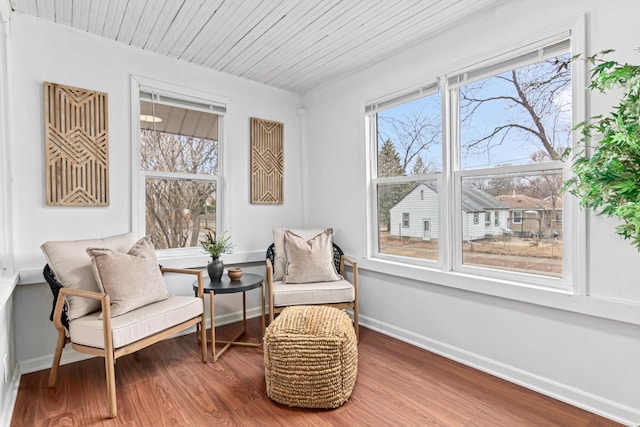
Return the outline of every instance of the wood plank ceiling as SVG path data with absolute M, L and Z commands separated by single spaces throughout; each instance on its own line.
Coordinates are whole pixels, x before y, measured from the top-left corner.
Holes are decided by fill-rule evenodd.
M 9 0 L 14 11 L 58 23 L 142 49 L 286 90 L 304 93 L 329 81 L 354 73 L 399 51 L 463 21 L 506 0 L 219 0 Z

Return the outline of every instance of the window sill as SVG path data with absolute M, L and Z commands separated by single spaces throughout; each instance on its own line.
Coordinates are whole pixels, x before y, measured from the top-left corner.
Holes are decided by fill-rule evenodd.
M 457 272 L 446 272 L 426 267 L 414 266 L 386 260 L 360 258 L 357 265 L 361 269 L 431 284 L 508 299 L 591 316 L 633 324 L 640 325 L 640 305 L 628 302 L 604 299 L 590 296 L 576 295 L 567 291 L 530 285 Z

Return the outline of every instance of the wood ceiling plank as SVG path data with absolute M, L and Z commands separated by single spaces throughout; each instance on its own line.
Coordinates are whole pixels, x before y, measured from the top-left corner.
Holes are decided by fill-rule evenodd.
M 73 3 L 72 16 L 72 23 L 73 27 L 85 32 L 88 31 L 90 10 L 93 5 L 95 7 L 92 1 L 83 1 L 77 2 L 77 1 Z
M 363 0 L 358 3 L 351 2 L 347 4 L 340 2 L 326 8 L 320 16 L 308 21 L 297 37 L 289 39 L 280 49 L 261 62 L 260 68 L 253 68 L 243 76 L 249 78 L 256 72 L 261 72 L 263 76 L 280 76 L 282 72 L 295 70 L 295 64 L 300 61 L 300 58 L 309 56 L 311 52 L 315 51 L 314 47 L 320 44 L 330 36 L 341 25 L 351 22 L 357 22 L 357 15 L 362 12 L 363 5 L 367 6 L 364 10 L 370 9 L 371 2 Z
M 274 9 L 272 2 L 266 1 L 260 1 L 260 3 L 254 5 L 254 7 L 249 9 L 244 5 L 235 11 L 234 16 L 240 18 L 228 23 L 227 28 L 232 28 L 232 31 L 227 30 L 224 38 L 218 41 L 201 63 L 203 65 L 210 68 L 227 52 L 236 44 L 244 38 L 251 30 L 255 26 L 268 14 Z M 280 1 L 279 5 L 283 4 Z
M 138 1 L 128 2 L 126 12 L 125 12 L 119 29 L 115 39 L 120 42 L 127 44 L 131 44 L 133 36 L 141 21 L 149 0 L 142 0 Z
M 241 73 L 259 63 L 283 46 L 290 39 L 295 37 L 304 27 L 308 15 L 310 15 L 315 11 L 321 9 L 321 3 L 300 0 L 273 29 L 242 51 L 228 68 L 228 72 L 232 74 Z
M 290 9 L 293 5 L 289 3 L 282 3 L 272 9 L 261 19 L 236 43 L 220 56 L 213 66 L 216 69 L 226 72 L 228 72 L 227 68 L 235 61 L 238 56 L 252 45 L 267 35 L 277 27 L 283 24 L 285 18 Z
M 489 0 L 473 3 L 465 0 L 454 3 L 448 2 L 444 7 L 433 10 L 423 10 L 421 14 L 409 17 L 393 33 L 383 32 L 371 38 L 369 42 L 375 44 L 379 50 L 362 49 L 358 46 L 353 47 L 347 51 L 339 52 L 331 59 L 326 59 L 320 64 L 311 65 L 308 71 L 298 69 L 298 76 L 289 80 L 287 84 L 296 90 L 304 90 L 332 78 L 337 78 L 339 74 L 334 71 L 337 63 L 343 64 L 347 57 L 351 64 L 346 66 L 341 75 L 345 75 L 358 70 L 365 66 L 379 61 L 383 58 L 392 55 L 400 49 L 412 45 L 407 41 L 412 40 L 414 44 L 433 34 L 444 31 L 451 26 L 474 15 L 481 10 L 491 5 L 493 1 Z M 325 75 L 312 77 L 311 72 L 319 69 Z M 422 24 L 419 31 L 414 30 L 418 23 Z
M 161 8 L 161 12 L 158 16 L 157 21 L 151 25 L 151 31 L 148 35 L 143 45 L 144 49 L 154 52 L 156 51 L 167 31 L 174 21 L 181 8 L 185 5 L 186 0 L 166 0 Z
M 91 33 L 101 35 L 103 31 L 107 13 L 109 6 L 109 0 L 93 0 L 91 3 L 90 14 L 88 22 L 88 26 L 87 31 Z
M 18 11 L 25 14 L 35 16 L 39 16 L 37 4 L 36 0 L 10 0 L 10 5 L 11 9 Z
M 189 0 L 184 3 L 167 29 L 162 39 L 155 50 L 156 53 L 167 56 L 172 46 L 176 43 L 179 38 L 188 28 L 193 20 L 197 15 L 204 1 L 205 0 Z
M 184 52 L 202 32 L 210 22 L 218 22 L 217 17 L 216 16 L 222 4 L 225 3 L 225 0 L 208 0 L 202 4 L 201 8 L 197 12 L 188 26 L 186 26 L 185 30 L 178 38 L 174 44 L 170 49 L 168 53 L 168 56 L 180 58 Z
M 131 36 L 130 45 L 141 48 L 143 48 L 149 36 L 153 31 L 154 27 L 158 22 L 163 11 L 166 6 L 167 1 L 160 2 L 159 0 L 151 1 L 147 0 L 144 10 L 142 12 L 141 18 L 138 23 Z
M 109 6 L 105 19 L 101 36 L 114 40 L 115 39 L 120 28 L 129 0 L 110 0 Z
M 225 1 L 215 14 L 212 19 L 207 22 L 200 33 L 194 38 L 189 46 L 187 46 L 180 56 L 180 59 L 199 65 L 201 65 L 204 60 L 208 56 L 212 46 L 220 42 L 221 38 L 234 27 L 234 24 L 238 25 L 238 19 L 246 16 L 245 9 L 240 2 Z
M 36 6 L 38 14 L 37 16 L 40 18 L 52 21 L 55 21 L 55 4 L 50 0 L 36 0 Z M 25 12 L 22 9 L 21 12 Z
M 72 26 L 72 19 L 73 11 L 72 13 L 73 5 L 72 0 L 55 0 L 54 4 L 55 12 L 55 22 L 68 26 Z
M 345 65 L 352 61 L 349 56 L 356 55 L 360 52 L 373 52 L 380 60 L 392 53 L 381 48 L 380 44 L 397 32 L 403 32 L 408 35 L 403 41 L 403 47 L 422 38 L 421 34 L 432 31 L 430 27 L 424 25 L 424 20 L 435 10 L 441 10 L 432 3 L 422 2 L 420 5 L 416 4 L 411 7 L 400 7 L 391 13 L 379 14 L 357 29 L 350 34 L 333 33 L 331 37 L 339 37 L 343 42 L 339 45 L 329 38 L 324 40 L 306 55 L 300 58 L 294 66 L 296 77 L 287 79 L 288 84 L 293 85 L 315 73 L 328 70 L 335 75 L 335 66 L 340 64 L 345 74 L 349 68 Z M 285 77 L 282 73 L 269 81 L 268 84 L 281 85 Z M 364 38 L 364 35 L 369 33 L 373 23 L 377 29 L 376 33 Z M 446 21 L 441 21 L 440 26 L 448 25 Z
M 280 88 L 301 92 L 328 81 L 360 70 L 453 25 L 506 1 L 502 0 L 380 0 L 376 3 L 370 0 L 110 0 L 8 0 L 15 11 L 69 26 L 151 51 Z

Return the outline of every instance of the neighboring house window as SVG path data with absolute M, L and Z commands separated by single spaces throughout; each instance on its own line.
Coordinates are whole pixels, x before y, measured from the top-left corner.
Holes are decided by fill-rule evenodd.
M 144 218 L 141 225 L 146 235 L 152 236 L 156 249 L 194 248 L 186 254 L 199 254 L 199 241 L 206 229 L 219 230 L 221 184 L 220 149 L 222 122 L 226 110 L 225 105 L 187 97 L 182 98 L 173 93 L 167 94 L 153 88 L 140 87 L 139 176 L 145 191 L 139 197 L 144 199 Z
M 408 213 L 403 213 L 402 216 L 402 224 L 403 228 L 409 228 L 410 224 L 410 214 Z
M 512 214 L 512 222 L 515 224 L 521 224 L 522 222 L 523 216 L 523 212 L 521 211 L 513 211 Z
M 524 195 L 530 201 L 562 200 L 563 165 L 559 157 L 572 145 L 572 83 L 571 44 L 567 32 L 565 37 L 514 54 L 460 73 L 447 75 L 446 88 L 440 97 L 431 86 L 418 90 L 423 97 L 413 93 L 368 105 L 366 109 L 373 151 L 376 156 L 372 161 L 372 183 L 376 223 L 372 229 L 372 249 L 375 257 L 401 256 L 409 265 L 422 258 L 438 261 L 445 271 L 458 271 L 556 287 L 571 286 L 564 278 L 563 239 L 553 239 L 559 235 L 569 237 L 560 220 L 552 226 L 541 218 L 523 219 L 523 210 L 536 208 L 515 209 L 509 203 L 515 195 Z M 401 213 L 417 214 L 419 218 L 433 217 L 432 228 L 438 236 L 453 236 L 454 240 L 437 238 L 439 256 L 429 258 L 422 255 L 430 242 L 416 239 L 414 252 L 394 245 L 392 241 Z M 479 216 L 483 211 L 486 226 L 493 224 L 500 227 L 500 212 L 504 212 L 506 229 L 500 235 L 504 240 L 486 238 L 491 234 L 470 226 L 479 224 Z M 536 251 L 526 250 L 531 244 L 523 238 L 534 234 L 541 239 Z M 544 258 L 546 262 L 528 262 L 530 257 Z M 440 105 L 449 105 L 443 111 L 440 115 Z M 550 217 L 561 218 L 558 211 Z M 441 143 L 446 139 L 451 149 Z

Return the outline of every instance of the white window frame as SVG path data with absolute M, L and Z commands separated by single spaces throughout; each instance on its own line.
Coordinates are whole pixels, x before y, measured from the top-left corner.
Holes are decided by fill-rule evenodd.
M 375 121 L 370 117 L 377 111 L 410 101 L 420 89 L 406 91 L 407 95 L 395 95 L 365 104 L 365 122 L 367 129 L 370 185 L 368 221 L 369 229 L 368 259 L 373 267 L 382 261 L 383 271 L 408 277 L 412 277 L 465 289 L 512 297 L 519 295 L 529 295 L 526 290 L 514 291 L 513 286 L 542 291 L 557 291 L 578 295 L 589 295 L 589 288 L 586 273 L 586 213 L 578 208 L 576 199 L 567 195 L 563 195 L 563 240 L 564 246 L 563 275 L 561 279 L 534 274 L 527 274 L 480 267 L 462 266 L 461 187 L 462 177 L 483 174 L 503 174 L 505 170 L 479 170 L 465 171 L 459 170 L 460 151 L 454 142 L 459 137 L 455 119 L 449 112 L 458 107 L 458 97 L 452 94 L 448 75 L 442 75 L 437 80 L 442 82 L 443 134 L 443 171 L 437 176 L 439 212 L 438 233 L 440 258 L 438 263 L 427 263 L 419 259 L 381 254 L 378 247 L 376 185 L 387 179 L 379 179 L 375 176 L 377 148 Z M 475 70 L 485 69 L 486 75 L 475 74 L 473 80 L 505 72 L 496 66 L 515 58 L 531 58 L 530 54 L 545 45 L 552 49 L 554 44 L 569 39 L 571 52 L 584 53 L 586 48 L 585 16 L 581 15 L 577 18 L 572 18 L 552 25 L 518 42 L 510 42 L 510 46 L 506 46 L 502 54 L 458 70 L 452 74 L 467 77 Z M 582 60 L 572 63 L 572 123 L 582 122 L 586 116 L 585 100 L 586 68 Z M 565 179 L 570 176 L 571 162 L 550 162 L 543 168 L 543 172 L 561 170 Z M 534 164 L 514 166 L 512 172 L 526 174 L 539 173 L 542 167 Z M 573 145 L 580 139 L 579 131 L 572 131 Z M 517 63 L 511 62 L 511 68 L 526 65 Z M 421 177 L 411 176 L 406 180 L 417 181 Z M 469 81 L 458 81 L 454 84 L 463 84 Z
M 522 210 L 513 210 L 512 213 L 512 223 L 515 224 L 522 224 L 523 220 L 524 211 Z M 516 219 L 516 214 L 518 214 L 518 215 Z
M 402 215 L 402 228 L 410 228 L 410 213 L 408 212 L 403 212 Z
M 147 178 L 171 179 L 216 182 L 216 202 L 218 210 L 216 214 L 216 230 L 225 230 L 230 227 L 226 219 L 230 217 L 225 201 L 225 182 L 224 175 L 226 159 L 224 146 L 226 139 L 224 116 L 228 113 L 229 100 L 223 97 L 139 76 L 132 76 L 131 83 L 132 130 L 131 135 L 132 145 L 132 230 L 135 235 L 145 235 L 146 231 L 145 218 L 145 183 Z M 140 151 L 140 92 L 154 93 L 163 98 L 162 103 L 173 105 L 184 108 L 214 113 L 222 117 L 219 121 L 218 158 L 218 168 L 217 175 L 209 175 L 141 170 L 140 165 L 141 158 Z M 166 259 L 180 259 L 197 257 L 203 259 L 207 257 L 198 245 L 197 247 L 162 249 L 156 251 L 158 257 Z

